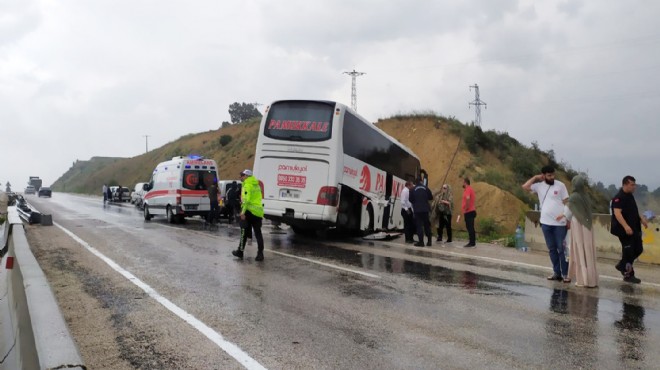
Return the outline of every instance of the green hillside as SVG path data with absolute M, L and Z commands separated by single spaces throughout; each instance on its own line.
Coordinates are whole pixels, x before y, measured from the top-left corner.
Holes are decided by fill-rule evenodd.
M 149 181 L 152 173 L 157 164 L 176 156 L 195 154 L 202 155 L 217 161 L 219 169 L 219 176 L 224 179 L 232 179 L 237 178 L 240 170 L 252 167 L 259 120 L 255 119 L 247 122 L 196 134 L 189 134 L 142 155 L 130 158 L 108 158 L 94 157 L 87 161 L 78 161 L 64 174 L 52 184 L 52 188 L 56 191 L 90 194 L 100 194 L 103 183 L 110 185 L 120 185 L 132 188 L 136 183 Z
M 552 152 L 541 151 L 535 143 L 530 147 L 521 144 L 506 133 L 491 131 L 483 131 L 478 127 L 461 123 L 455 119 L 431 114 L 408 114 L 379 120 L 376 125 L 412 149 L 420 158 L 423 166 L 431 175 L 430 187 L 434 192 L 439 190 L 443 180 L 455 188 L 455 198 L 460 198 L 461 177 L 469 176 L 477 183 L 488 184 L 500 189 L 500 193 L 484 192 L 490 194 L 488 199 L 481 198 L 480 203 L 485 217 L 491 216 L 507 230 L 515 226 L 522 214 L 537 202 L 536 198 L 521 189 L 521 184 L 547 164 L 553 164 L 558 170 L 557 176 L 570 187 L 570 180 L 576 173 L 566 164 L 557 162 Z M 145 154 L 130 158 L 114 158 L 94 157 L 87 161 L 78 161 L 52 185 L 54 190 L 78 193 L 99 194 L 103 184 L 114 185 L 120 184 L 132 188 L 136 182 L 148 181 L 154 168 L 158 163 L 178 155 L 199 154 L 217 161 L 220 179 L 235 179 L 241 170 L 253 166 L 259 119 L 254 119 L 243 123 L 231 125 L 201 133 L 189 134 Z M 596 212 L 607 212 L 609 199 L 603 191 L 590 191 Z M 502 220 L 495 217 L 507 208 L 511 209 Z M 514 206 L 509 199 L 517 199 Z

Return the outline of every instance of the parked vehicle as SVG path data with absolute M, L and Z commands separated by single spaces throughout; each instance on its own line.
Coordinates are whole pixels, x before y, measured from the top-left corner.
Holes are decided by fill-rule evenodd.
M 128 202 L 131 200 L 130 193 L 130 189 L 126 187 L 121 187 L 121 202 Z M 119 202 L 120 200 L 119 191 L 119 186 L 110 186 L 112 197 L 111 201 L 115 202 Z
M 52 192 L 50 188 L 51 187 L 41 187 L 38 192 L 38 197 L 49 197 L 49 199 L 52 195 Z
M 36 188 L 34 186 L 30 185 L 28 185 L 25 189 L 24 193 L 25 195 L 30 194 L 35 194 L 36 192 Z
M 207 189 L 217 177 L 217 165 L 214 160 L 196 156 L 183 157 L 178 156 L 157 165 L 153 172 L 150 182 L 142 187 L 148 192 L 144 195 L 143 208 L 144 219 L 148 221 L 155 215 L 165 215 L 170 223 L 182 222 L 183 218 L 198 215 L 206 218 L 210 210 L 210 203 Z
M 137 205 L 135 206 L 141 207 L 142 205 L 144 194 L 146 194 L 146 192 L 143 188 L 145 184 L 148 184 L 145 182 L 138 182 L 131 193 L 130 200 L 131 198 L 131 203 Z
M 240 194 L 242 187 L 242 182 L 239 180 L 219 180 L 218 183 L 219 195 L 218 193 L 220 207 L 219 212 L 219 216 L 222 218 L 229 218 L 229 213 L 228 211 L 226 195 L 228 190 L 233 182 L 236 181 L 238 189 L 237 193 L 240 200 Z
M 419 177 L 421 171 L 420 160 L 411 150 L 345 105 L 331 101 L 285 100 L 275 102 L 265 109 L 258 136 L 253 170 L 255 176 L 261 183 L 264 193 L 263 202 L 265 218 L 289 224 L 294 231 L 303 233 L 335 227 L 352 232 L 368 233 L 377 230 L 399 230 L 403 228 L 400 195 L 407 179 Z

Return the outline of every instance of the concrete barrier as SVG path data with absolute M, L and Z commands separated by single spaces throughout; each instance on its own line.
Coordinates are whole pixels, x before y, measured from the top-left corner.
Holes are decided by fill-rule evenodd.
M 0 343 L 0 370 L 27 369 L 86 369 L 74 341 L 71 336 L 50 286 L 29 247 L 23 226 L 15 207 L 9 207 L 9 215 L 4 235 L 8 235 L 7 239 L 3 240 L 7 252 L 0 262 L 0 316 L 0 333 L 3 339 Z M 7 267 L 13 264 L 12 269 Z
M 614 260 L 619 260 L 621 257 L 621 245 L 618 238 L 610 233 L 610 228 L 611 216 L 608 214 L 594 214 L 593 226 L 595 242 L 597 251 L 597 256 Z M 654 264 L 660 264 L 660 224 L 654 221 L 649 223 L 648 229 L 643 229 L 643 233 L 644 253 L 640 256 L 639 261 Z M 540 212 L 536 211 L 528 211 L 526 216 L 525 225 L 525 240 L 531 249 L 538 250 L 547 251 L 547 249 L 539 221 L 540 219 Z

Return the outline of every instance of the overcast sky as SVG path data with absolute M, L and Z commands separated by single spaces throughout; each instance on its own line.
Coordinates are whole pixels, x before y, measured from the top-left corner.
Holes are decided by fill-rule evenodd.
M 215 129 L 229 119 L 228 106 L 235 101 L 266 103 L 281 98 L 328 99 L 350 104 L 350 77 L 341 73 L 355 69 L 367 74 L 357 79 L 358 111 L 372 122 L 395 114 L 429 110 L 467 122 L 474 120 L 474 109 L 467 106 L 475 97 L 469 86 L 477 83 L 487 108 L 482 110 L 482 128 L 506 132 L 528 146 L 534 141 L 577 170 L 586 171 L 593 180 L 618 184 L 627 173 L 652 189 L 660 187 L 658 108 L 660 104 L 660 1 L 591 0 L 541 1 L 490 0 L 486 1 L 345 0 L 143 1 L 136 0 L 54 1 L 0 0 L 0 181 L 22 191 L 30 175 L 38 175 L 49 185 L 65 172 L 76 159 L 86 160 L 93 156 L 132 157 L 144 153 L 146 134 L 152 149 L 185 135 Z

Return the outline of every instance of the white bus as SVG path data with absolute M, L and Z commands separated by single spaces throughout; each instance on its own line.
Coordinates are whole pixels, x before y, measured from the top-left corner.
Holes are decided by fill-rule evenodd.
M 255 156 L 254 174 L 263 184 L 264 196 L 263 200 L 265 218 L 289 224 L 296 233 L 335 227 L 349 231 L 368 232 L 379 230 L 403 229 L 400 196 L 407 179 L 413 180 L 420 175 L 420 160 L 412 151 L 341 103 L 327 101 L 283 100 L 274 102 L 266 108 L 260 127 Z

